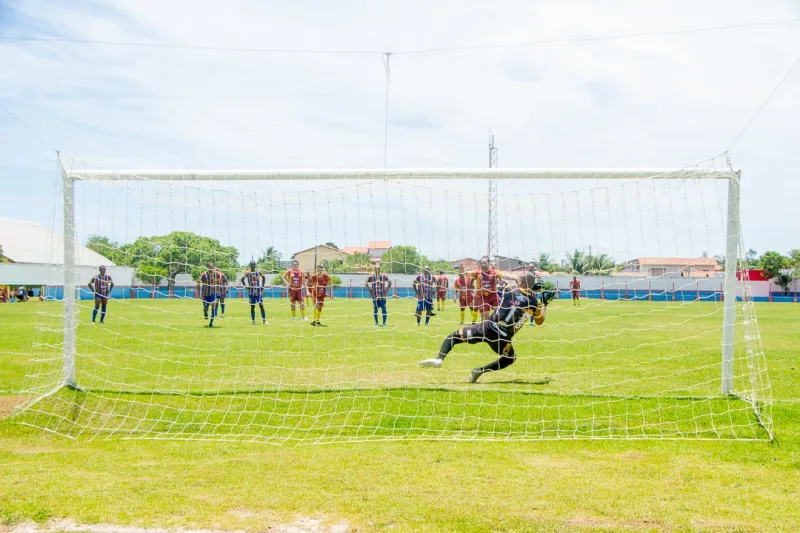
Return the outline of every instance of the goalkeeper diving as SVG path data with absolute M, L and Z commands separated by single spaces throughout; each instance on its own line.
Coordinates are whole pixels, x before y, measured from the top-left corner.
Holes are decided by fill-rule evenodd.
M 553 297 L 553 292 L 544 292 L 537 296 L 537 292 L 542 289 L 541 281 L 529 272 L 524 272 L 517 281 L 517 287 L 506 289 L 499 306 L 483 321 L 460 329 L 447 336 L 440 349 L 438 356 L 421 362 L 421 366 L 440 368 L 445 358 L 455 345 L 463 343 L 472 344 L 487 343 L 494 353 L 499 354 L 500 358 L 486 365 L 472 369 L 469 381 L 474 384 L 485 373 L 504 369 L 515 362 L 516 356 L 512 342 L 513 335 L 524 325 L 528 314 L 532 315 L 537 326 L 543 324 L 546 317 L 546 307 Z

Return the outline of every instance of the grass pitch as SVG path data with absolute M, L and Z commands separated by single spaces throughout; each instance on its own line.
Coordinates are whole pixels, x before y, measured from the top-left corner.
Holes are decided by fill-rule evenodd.
M 416 363 L 436 352 L 443 336 L 458 326 L 453 304 L 427 328 L 413 326 L 412 302 L 390 301 L 390 329 L 374 328 L 367 302 L 339 301 L 325 308 L 326 329 L 289 321 L 285 301 L 268 301 L 269 326 L 250 326 L 248 305 L 233 299 L 219 329 L 204 330 L 198 302 L 157 301 L 112 302 L 106 326 L 87 326 L 90 309 L 82 307 L 77 376 L 88 392 L 58 392 L 31 412 L 0 422 L 0 516 L 8 525 L 26 519 L 72 518 L 81 523 L 260 529 L 309 517 L 362 530 L 742 530 L 800 530 L 796 500 L 800 486 L 800 408 L 797 375 L 800 307 L 774 304 L 757 307 L 776 402 L 773 412 L 779 445 L 764 442 L 664 440 L 660 437 L 763 438 L 749 410 L 736 401 L 718 397 L 720 304 L 589 303 L 577 311 L 558 301 L 543 328 L 525 328 L 515 339 L 519 359 L 508 371 L 486 376 L 476 387 L 465 385 L 467 369 L 495 358 L 485 347 L 458 346 L 441 371 L 417 368 Z M 5 406 L 16 402 L 32 357 L 42 377 L 27 384 L 44 386 L 49 372 L 59 372 L 57 319 L 42 318 L 39 313 L 58 315 L 57 304 L 27 303 L 0 307 L 0 388 Z M 568 440 L 533 442 L 451 442 L 409 441 L 302 447 L 271 447 L 240 441 L 317 442 L 413 437 L 450 439 L 475 437 L 541 438 L 554 429 L 559 437 L 659 437 L 656 441 Z M 119 438 L 174 436 L 228 439 L 241 442 L 130 441 Z M 23 421 L 68 434 L 102 438 L 69 440 L 23 426 Z

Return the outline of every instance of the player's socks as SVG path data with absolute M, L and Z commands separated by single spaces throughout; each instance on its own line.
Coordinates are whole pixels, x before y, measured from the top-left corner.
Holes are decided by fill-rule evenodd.
M 416 315 L 416 324 L 419 325 L 420 325 L 421 316 L 420 315 Z
M 251 305 L 251 319 L 255 324 L 255 306 L 253 305 Z
M 208 314 L 209 304 L 204 303 L 203 306 L 203 314 L 205 319 L 208 319 Z
M 387 314 L 388 314 L 385 308 L 385 306 L 382 311 L 383 322 L 383 326 L 386 326 L 387 320 Z
M 100 317 L 100 323 L 104 323 L 104 319 L 106 314 L 106 306 L 104 303 L 101 308 Z
M 260 307 L 260 308 L 262 320 L 266 323 L 266 314 L 265 309 L 262 304 Z
M 92 322 L 95 322 L 98 311 L 98 307 L 96 307 L 93 309 L 92 316 Z
M 294 309 L 291 309 L 291 313 L 294 318 L 296 318 L 296 309 L 292 308 Z
M 221 315 L 224 316 L 225 312 L 225 305 L 223 302 L 221 305 L 220 303 L 221 311 Z
M 475 323 L 477 322 L 478 316 L 478 311 L 474 310 L 472 312 L 472 322 Z
M 461 310 L 460 311 L 460 323 L 463 324 L 464 322 L 465 315 L 465 311 L 463 309 Z
M 429 323 L 429 321 L 431 317 L 431 315 L 426 315 L 425 323 L 426 327 Z

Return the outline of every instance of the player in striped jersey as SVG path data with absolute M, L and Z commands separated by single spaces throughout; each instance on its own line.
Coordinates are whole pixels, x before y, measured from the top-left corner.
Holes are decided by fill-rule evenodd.
M 103 325 L 107 309 L 107 303 L 114 285 L 112 278 L 106 272 L 106 266 L 99 266 L 99 273 L 92 277 L 87 286 L 93 291 L 94 299 L 94 308 L 92 314 L 92 323 L 94 323 L 98 312 L 98 308 L 100 308 L 100 323 Z
M 365 284 L 373 302 L 373 313 L 375 322 L 375 326 L 379 326 L 378 317 L 378 309 L 382 309 L 382 315 L 383 319 L 382 326 L 386 327 L 387 318 L 386 297 L 393 284 L 386 274 L 381 274 L 381 265 L 376 263 L 374 273 L 369 276 Z
M 212 329 L 214 320 L 217 314 L 218 303 L 219 295 L 225 283 L 223 273 L 216 269 L 214 262 L 208 262 L 206 271 L 201 274 L 199 282 L 199 287 L 203 302 L 204 319 L 209 319 L 208 327 Z M 211 312 L 209 317 L 209 308 Z
M 416 318 L 416 326 L 420 325 L 422 311 L 426 311 L 426 316 L 425 325 L 427 326 L 431 317 L 436 316 L 433 312 L 433 300 L 435 296 L 437 288 L 437 283 L 436 278 L 430 273 L 430 267 L 425 266 L 423 270 L 423 274 L 417 276 L 413 284 L 413 288 L 416 294 L 418 300 L 415 314 Z
M 255 325 L 255 304 L 259 305 L 263 324 L 267 325 L 266 315 L 263 300 L 263 294 L 265 286 L 265 277 L 260 271 L 256 270 L 256 262 L 252 260 L 249 264 L 250 270 L 243 275 L 241 279 L 242 284 L 247 287 L 251 313 L 252 324 Z

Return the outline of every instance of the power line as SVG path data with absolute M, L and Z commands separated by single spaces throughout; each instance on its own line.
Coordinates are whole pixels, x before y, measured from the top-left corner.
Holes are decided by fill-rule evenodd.
M 517 47 L 528 47 L 545 45 L 604 41 L 659 36 L 666 36 L 731 30 L 755 27 L 767 27 L 800 22 L 800 18 L 773 21 L 753 22 L 697 28 L 627 33 L 597 36 L 566 38 L 556 38 L 532 41 L 478 45 L 401 50 L 393 52 L 395 55 L 402 54 L 408 55 Z M 383 55 L 385 51 L 375 50 L 319 49 L 269 48 L 231 47 L 145 42 L 115 41 L 61 38 L 35 37 L 16 37 L 0 35 L 0 40 L 16 42 L 30 42 L 95 45 L 173 49 L 244 53 L 299 54 L 358 55 Z
M 777 21 L 744 23 L 689 29 L 653 31 L 611 35 L 568 38 L 556 38 L 533 41 L 500 44 L 472 45 L 457 47 L 435 48 L 402 51 L 396 53 L 403 54 L 416 54 L 435 53 L 489 49 L 516 47 L 528 47 L 546 45 L 617 40 L 644 37 L 677 35 L 710 32 L 756 27 L 765 27 L 800 22 L 800 18 L 795 18 Z
M 38 138 L 41 142 L 47 146 L 55 152 L 59 152 L 51 144 L 38 133 L 18 118 L 13 114 L 6 108 L 1 105 L 0 104 L 0 108 L 7 114 L 17 123 L 27 130 L 33 135 Z
M 784 83 L 791 75 L 800 62 L 800 55 L 798 57 L 790 69 L 789 69 L 767 97 L 748 121 L 730 145 L 726 151 L 730 151 L 733 147 L 745 133 L 749 127 L 759 115 Z

